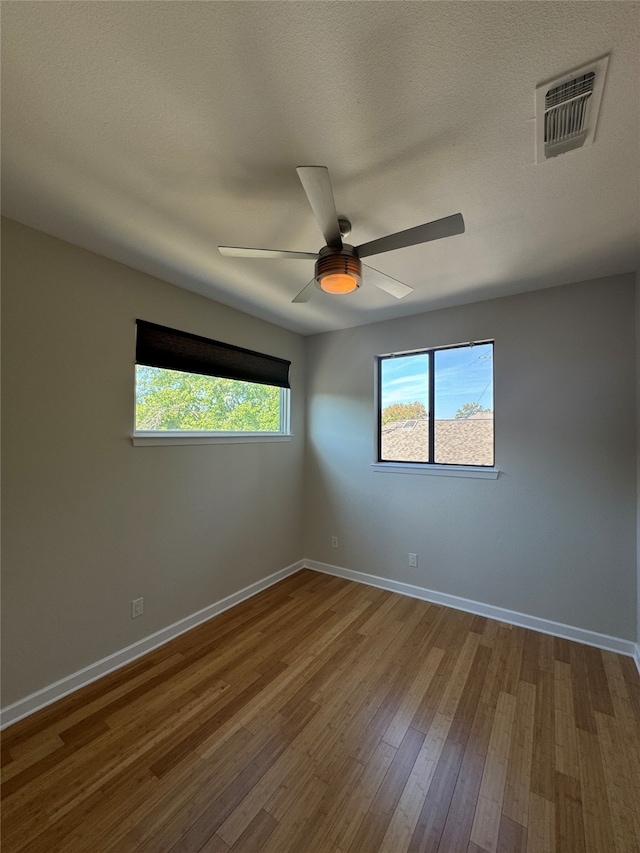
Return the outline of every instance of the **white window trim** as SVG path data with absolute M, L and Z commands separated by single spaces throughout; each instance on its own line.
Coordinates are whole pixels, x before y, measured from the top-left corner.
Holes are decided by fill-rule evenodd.
M 438 476 L 492 479 L 497 479 L 501 470 L 495 467 L 453 465 L 401 462 L 377 462 L 370 465 L 375 472 L 402 474 L 416 474 Z
M 206 432 L 166 431 L 153 431 L 149 432 L 134 432 L 131 437 L 132 445 L 137 446 L 183 445 L 228 444 L 242 443 L 281 442 L 290 441 L 293 436 L 289 433 L 249 432 L 218 433 Z

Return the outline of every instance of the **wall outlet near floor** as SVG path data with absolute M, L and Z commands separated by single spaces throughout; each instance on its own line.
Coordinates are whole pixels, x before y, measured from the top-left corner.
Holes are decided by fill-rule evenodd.
M 331 539 L 331 547 L 336 549 L 339 547 L 338 542 L 338 537 L 336 536 L 332 536 Z
M 418 563 L 418 559 L 417 554 L 411 553 L 410 552 L 408 556 L 409 560 L 408 565 L 411 567 L 417 567 Z
M 131 617 L 135 618 L 142 615 L 144 611 L 144 598 L 139 598 L 131 601 Z

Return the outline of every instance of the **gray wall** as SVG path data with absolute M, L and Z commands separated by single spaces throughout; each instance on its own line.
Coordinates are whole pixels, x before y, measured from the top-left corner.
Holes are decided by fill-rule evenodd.
M 633 274 L 535 292 L 311 337 L 307 349 L 307 421 L 305 557 L 631 640 L 636 638 L 635 284 Z M 464 479 L 374 472 L 374 358 L 375 354 L 484 339 L 495 339 L 496 463 L 502 472 L 498 480 Z M 409 551 L 419 555 L 418 569 L 407 567 Z M 330 535 L 339 536 L 340 549 L 330 549 Z
M 304 340 L 299 336 L 10 221 L 3 220 L 3 562 L 4 706 L 148 635 L 301 558 L 301 508 L 304 437 Z M 267 444 L 133 447 L 130 439 L 133 423 L 135 321 L 138 317 L 291 359 L 293 441 Z M 145 615 L 132 621 L 129 602 L 144 595 Z
M 629 639 L 636 638 L 636 562 L 634 276 L 623 276 L 502 299 L 304 339 L 291 333 L 5 219 L 3 229 L 3 707 L 305 557 Z M 137 316 L 291 359 L 293 440 L 287 443 L 133 448 L 131 444 L 134 387 L 133 344 Z M 495 338 L 497 481 L 374 473 L 373 359 L 377 353 Z M 145 596 L 145 616 L 131 621 L 130 600 Z M 307 441 L 304 455 L 304 353 L 307 357 Z M 407 567 L 408 552 L 419 554 L 418 569 Z M 339 535 L 340 549 L 330 549 L 330 535 Z

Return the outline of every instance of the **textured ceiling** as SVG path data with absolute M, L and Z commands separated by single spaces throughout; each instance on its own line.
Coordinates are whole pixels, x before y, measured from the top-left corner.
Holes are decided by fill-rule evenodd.
M 639 3 L 624 2 L 267 2 L 3 2 L 2 7 L 2 204 L 6 216 L 212 298 L 303 333 L 342 328 L 465 302 L 638 269 L 640 124 Z M 366 262 L 415 288 L 403 301 L 365 285 L 353 294 L 336 298 L 318 292 L 309 303 L 291 305 L 291 300 L 313 276 L 312 260 L 250 260 L 220 256 L 218 244 L 317 251 L 324 243 L 294 169 L 302 163 L 329 166 L 338 212 L 352 219 L 354 245 L 460 211 L 465 216 L 466 234 L 369 258 Z M 535 86 L 607 53 L 611 54 L 595 144 L 540 164 L 535 163 Z

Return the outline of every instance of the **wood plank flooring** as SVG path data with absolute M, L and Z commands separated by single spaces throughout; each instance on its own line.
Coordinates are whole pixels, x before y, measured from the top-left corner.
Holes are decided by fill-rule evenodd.
M 9 853 L 327 853 L 640 853 L 640 679 L 632 659 L 310 571 L 305 569 L 137 661 L 7 729 L 3 736 L 2 851 Z

